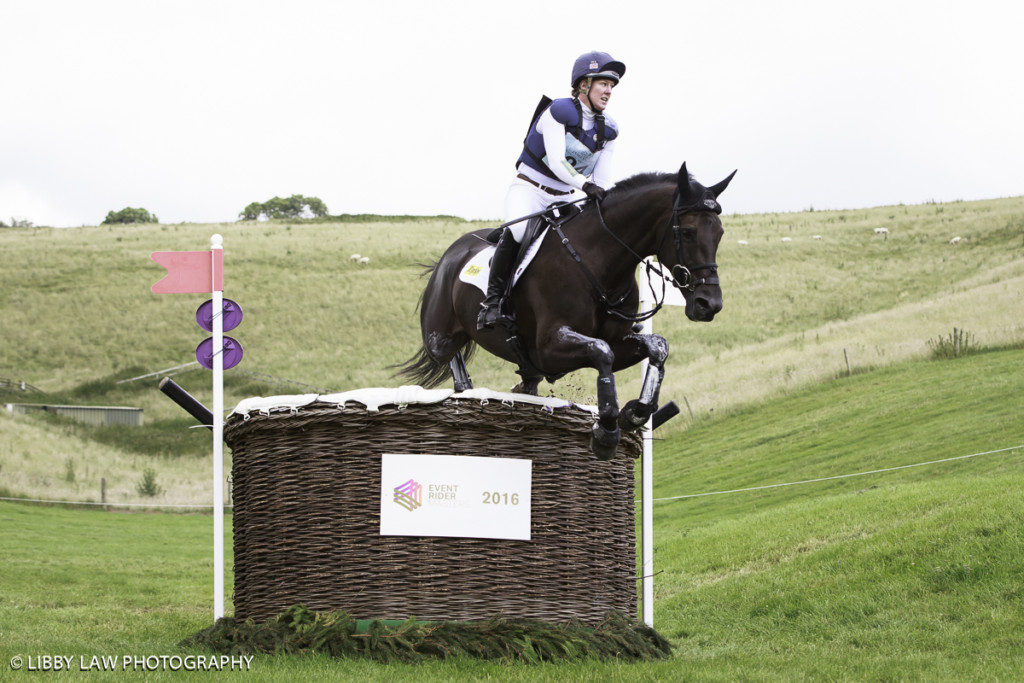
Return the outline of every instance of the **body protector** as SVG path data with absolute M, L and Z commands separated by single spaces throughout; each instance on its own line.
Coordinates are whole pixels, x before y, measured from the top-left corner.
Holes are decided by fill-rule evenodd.
M 517 166 L 522 163 L 555 180 L 559 180 L 548 166 L 562 161 L 547 159 L 542 135 L 536 130 L 536 123 L 546 110 L 550 110 L 552 117 L 566 127 L 566 159 L 577 172 L 585 176 L 591 175 L 605 143 L 616 138 L 618 134 L 617 126 L 611 118 L 599 113 L 594 115 L 594 127 L 587 129 L 583 128 L 584 122 L 581 103 L 575 98 L 563 98 L 552 101 L 545 96 L 540 101 L 532 119 L 523 145 L 523 149 L 516 163 Z

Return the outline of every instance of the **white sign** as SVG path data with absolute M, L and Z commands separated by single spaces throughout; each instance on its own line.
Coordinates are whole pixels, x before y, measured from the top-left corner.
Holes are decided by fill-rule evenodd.
M 524 459 L 495 458 L 463 456 L 384 453 L 382 457 L 380 513 L 380 535 L 455 537 L 530 540 L 532 461 Z

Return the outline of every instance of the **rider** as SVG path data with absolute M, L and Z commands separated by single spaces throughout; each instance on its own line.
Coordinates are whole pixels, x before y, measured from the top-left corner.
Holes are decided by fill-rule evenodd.
M 604 114 L 613 89 L 625 73 L 625 64 L 614 60 L 608 53 L 594 51 L 583 54 L 574 63 L 571 79 L 571 97 L 550 101 L 544 98 L 531 124 L 516 166 L 518 174 L 506 194 L 504 218 L 510 220 L 544 210 L 556 202 L 569 200 L 575 192 L 581 190 L 593 201 L 602 201 L 610 182 L 609 166 L 619 129 L 612 119 Z M 520 221 L 504 229 L 492 259 L 487 292 L 477 322 L 478 329 L 490 328 L 503 321 L 500 303 L 505 294 L 519 248 L 527 228 L 527 221 Z

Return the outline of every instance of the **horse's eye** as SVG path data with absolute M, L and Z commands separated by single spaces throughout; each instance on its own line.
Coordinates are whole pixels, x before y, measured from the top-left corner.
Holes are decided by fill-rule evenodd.
M 680 235 L 681 241 L 687 243 L 693 243 L 696 239 L 696 229 L 692 227 L 685 227 L 680 229 Z

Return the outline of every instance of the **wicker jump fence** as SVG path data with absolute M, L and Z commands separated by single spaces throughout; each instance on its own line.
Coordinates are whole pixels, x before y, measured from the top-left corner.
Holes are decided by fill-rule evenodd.
M 574 618 L 593 625 L 612 608 L 634 616 L 637 608 L 633 469 L 642 445 L 637 436 L 625 436 L 613 461 L 598 462 L 588 447 L 593 414 L 571 403 L 558 408 L 527 403 L 448 398 L 438 403 L 382 406 L 375 411 L 316 398 L 306 405 L 278 411 L 266 410 L 230 415 L 224 437 L 233 454 L 235 618 L 263 621 L 298 603 L 315 610 L 342 610 L 358 619 L 480 620 L 496 616 L 562 622 Z M 463 455 L 532 459 L 531 541 L 380 535 L 381 461 L 383 453 Z

